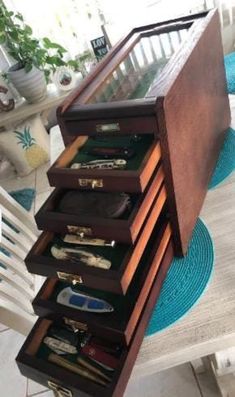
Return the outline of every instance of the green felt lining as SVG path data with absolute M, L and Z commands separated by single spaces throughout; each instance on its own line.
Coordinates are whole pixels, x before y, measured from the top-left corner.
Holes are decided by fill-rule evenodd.
M 43 360 L 48 361 L 48 358 L 51 353 L 54 353 L 51 349 L 42 342 L 36 354 L 36 357 Z M 79 347 L 80 346 L 77 346 L 78 350 L 78 353 L 76 354 L 69 354 L 61 355 L 61 357 L 67 360 L 72 363 L 78 364 L 77 359 L 79 357 L 86 357 L 80 352 Z M 114 372 L 111 372 L 104 369 L 102 369 L 102 372 L 108 376 L 111 377 L 113 376 Z M 92 363 L 93 366 L 97 368 L 100 368 L 94 363 Z M 74 375 L 79 377 L 80 375 L 74 373 Z M 56 365 L 57 364 L 51 363 L 52 365 Z M 47 335 L 48 334 L 45 334 L 45 338 Z M 82 379 L 86 379 L 84 378 L 81 376 Z
M 140 167 L 144 157 L 153 142 L 154 139 L 152 135 L 143 134 L 138 136 L 139 140 L 134 140 L 134 136 L 122 136 L 118 137 L 114 136 L 105 138 L 98 139 L 94 139 L 90 137 L 85 143 L 79 150 L 68 166 L 69 167 L 74 163 L 85 162 L 98 159 L 96 156 L 89 155 L 85 152 L 94 147 L 119 147 L 123 148 L 125 147 L 129 147 L 135 151 L 133 158 L 127 160 L 127 164 L 125 170 L 138 170 Z
M 162 219 L 161 216 L 157 223 L 145 249 L 140 261 L 134 277 L 131 283 L 125 296 L 120 295 L 105 291 L 96 290 L 82 285 L 76 286 L 72 286 L 72 289 L 75 291 L 87 294 L 96 297 L 100 299 L 104 299 L 114 307 L 114 312 L 107 315 L 110 317 L 115 316 L 121 324 L 125 324 L 128 320 L 133 309 L 133 307 L 140 292 L 140 288 L 142 288 L 143 278 L 143 272 L 147 272 L 151 258 L 151 253 L 157 236 L 162 223 Z M 60 281 L 58 281 L 49 299 L 52 301 L 56 301 L 56 299 L 61 290 L 67 287 L 71 286 L 71 284 Z M 102 317 L 102 315 L 92 313 L 91 315 Z M 105 322 L 105 317 L 107 314 L 103 314 Z
M 130 248 L 130 246 L 126 244 L 116 244 L 115 247 L 109 247 L 107 246 L 101 247 L 86 245 L 77 245 L 63 242 L 61 238 L 59 236 L 55 236 L 47 246 L 43 254 L 45 256 L 53 257 L 51 253 L 51 247 L 55 244 L 59 245 L 63 244 L 64 247 L 72 248 L 76 248 L 82 250 L 89 251 L 89 252 L 97 254 L 111 261 L 112 265 L 110 270 L 117 270 L 120 266 L 124 260 L 125 256 Z

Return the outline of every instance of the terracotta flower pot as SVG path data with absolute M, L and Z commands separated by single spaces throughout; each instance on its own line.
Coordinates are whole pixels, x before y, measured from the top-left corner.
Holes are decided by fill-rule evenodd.
M 30 103 L 34 103 L 38 102 L 42 100 L 46 97 L 47 93 L 47 86 L 45 77 L 44 73 L 40 70 L 33 66 L 30 72 L 27 73 L 24 68 L 20 67 L 19 63 L 9 68 L 8 73 L 9 78 L 20 94 Z

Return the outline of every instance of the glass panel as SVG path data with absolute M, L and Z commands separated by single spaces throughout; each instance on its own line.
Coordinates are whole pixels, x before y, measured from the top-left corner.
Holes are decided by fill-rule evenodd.
M 102 85 L 91 98 L 90 103 L 119 101 L 129 99 L 143 98 L 147 96 L 159 75 L 162 70 L 187 35 L 188 29 L 183 29 L 179 31 L 175 31 L 158 35 L 154 35 L 147 37 L 143 37 L 134 47 L 128 55 L 116 68 L 109 76 Z

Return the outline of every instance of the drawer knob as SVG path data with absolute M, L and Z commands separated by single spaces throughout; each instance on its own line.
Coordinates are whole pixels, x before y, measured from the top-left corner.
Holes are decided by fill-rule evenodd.
M 51 382 L 53 381 L 48 381 L 48 386 L 54 393 L 56 397 L 71 397 L 73 396 L 72 392 L 68 389 L 56 384 L 57 383 Z

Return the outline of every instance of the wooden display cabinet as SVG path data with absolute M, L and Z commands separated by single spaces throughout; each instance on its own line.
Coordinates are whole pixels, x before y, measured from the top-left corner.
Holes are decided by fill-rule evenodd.
M 39 228 L 44 230 L 26 258 L 26 267 L 33 273 L 49 276 L 33 302 L 35 312 L 40 316 L 17 357 L 17 362 L 22 374 L 52 389 L 58 396 L 69 397 L 87 396 L 122 397 L 143 338 L 152 311 L 174 254 L 180 256 L 185 255 L 224 139 L 224 134 L 230 123 L 230 114 L 226 83 L 218 11 L 212 10 L 207 12 L 136 28 L 115 46 L 76 90 L 65 101 L 58 109 L 58 119 L 67 148 L 48 171 L 49 182 L 56 188 L 36 215 L 36 221 Z M 93 380 L 78 375 L 51 361 L 49 348 L 45 347 L 44 340 L 52 326 L 62 327 L 64 319 L 76 325 L 75 332 L 85 332 L 85 336 L 103 337 L 106 343 L 118 343 L 120 350 L 117 365 L 108 384 L 102 386 Z M 95 213 L 86 215 L 65 210 L 61 206 L 64 195 L 71 190 L 86 196 L 93 191 L 102 197 L 105 192 L 129 195 L 131 206 L 121 217 L 114 219 L 99 216 Z M 106 270 L 85 265 L 77 261 L 56 259 L 51 255 L 51 247 L 63 238 L 64 234 L 74 232 L 84 237 L 116 240 L 115 248 L 99 247 L 85 247 L 92 252 L 111 261 L 111 268 Z M 58 294 L 63 288 L 74 285 L 74 290 L 100 297 L 113 305 L 114 312 L 104 314 L 90 313 L 63 305 L 57 301 Z M 83 169 L 80 165 L 97 159 L 92 152 L 94 147 L 119 150 L 124 148 L 126 153 L 131 150 L 136 154 L 128 159 L 124 169 Z M 75 163 L 79 163 L 77 170 L 70 167 Z
M 160 157 L 163 166 L 176 256 L 185 254 L 211 178 L 226 131 L 230 124 L 230 112 L 226 86 L 219 18 L 218 12 L 213 10 L 207 12 L 149 25 L 135 29 L 117 44 L 81 85 L 70 95 L 58 109 L 58 118 L 64 140 L 68 147 L 48 172 L 50 183 L 59 187 L 82 189 L 86 187 L 100 191 L 104 189 L 118 190 L 125 187 L 124 191 L 141 192 L 145 189 Z M 124 139 L 125 135 L 155 137 L 155 145 L 142 155 L 143 161 L 133 170 L 71 170 L 70 165 L 76 156 L 82 159 L 84 155 L 80 144 L 84 139 L 89 143 L 95 136 L 113 143 L 113 134 Z M 162 46 L 167 41 L 169 45 Z M 157 146 L 160 142 L 160 152 Z

